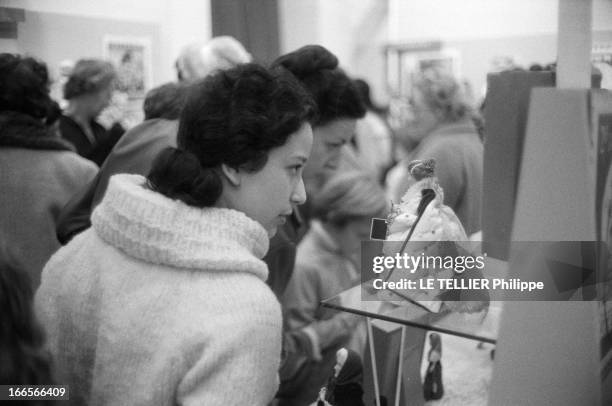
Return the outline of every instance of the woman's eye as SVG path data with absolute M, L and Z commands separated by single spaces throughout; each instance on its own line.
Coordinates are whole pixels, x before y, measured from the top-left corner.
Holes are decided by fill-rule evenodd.
M 301 165 L 297 165 L 290 167 L 291 172 L 295 174 L 300 173 L 298 172 L 302 169 L 303 165 L 299 164 Z

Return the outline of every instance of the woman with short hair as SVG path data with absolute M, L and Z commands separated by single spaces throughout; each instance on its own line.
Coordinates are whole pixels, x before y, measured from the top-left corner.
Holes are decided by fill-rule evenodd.
M 63 138 L 71 142 L 79 154 L 100 166 L 125 130 L 117 124 L 110 132 L 95 119 L 107 107 L 111 100 L 117 75 L 116 70 L 110 62 L 98 59 L 80 59 L 73 67 L 63 89 L 64 97 L 68 103 L 60 120 L 60 131 Z

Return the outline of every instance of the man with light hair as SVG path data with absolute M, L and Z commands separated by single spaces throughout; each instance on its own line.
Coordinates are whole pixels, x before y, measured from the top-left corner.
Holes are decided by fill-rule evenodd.
M 253 59 L 240 42 L 229 36 L 218 36 L 206 42 L 197 42 L 189 44 L 183 48 L 176 62 L 177 75 L 179 81 L 192 81 L 207 76 L 216 70 L 228 69 L 241 63 L 249 62 Z

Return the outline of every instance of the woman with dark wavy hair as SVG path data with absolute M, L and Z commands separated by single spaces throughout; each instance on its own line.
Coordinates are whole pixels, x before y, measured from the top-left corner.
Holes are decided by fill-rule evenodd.
M 308 45 L 277 58 L 273 63 L 272 67 L 285 69 L 298 79 L 314 100 L 318 114 L 312 126 L 313 134 L 312 154 L 304 170 L 304 182 L 308 196 L 313 196 L 328 178 L 339 167 L 343 146 L 353 137 L 357 120 L 365 115 L 365 107 L 354 83 L 339 66 L 338 58 L 325 48 L 318 45 Z M 283 264 L 291 264 L 285 272 L 272 272 L 269 283 L 281 297 L 292 274 L 296 251 L 294 247 L 307 230 L 311 214 L 309 202 L 299 208 L 299 214 L 289 219 L 286 225 L 272 242 L 271 251 L 283 256 Z M 293 344 L 291 339 L 284 341 L 290 354 Z
M 319 191 L 325 182 L 337 169 L 341 160 L 343 146 L 350 141 L 354 134 L 357 120 L 365 115 L 366 110 L 356 85 L 339 66 L 338 58 L 324 47 L 317 45 L 308 45 L 279 57 L 273 62 L 272 67 L 280 67 L 288 71 L 298 79 L 315 101 L 318 114 L 317 118 L 313 123 L 313 144 L 311 157 L 304 169 L 304 180 L 307 194 L 312 197 Z M 314 357 L 310 350 L 316 346 L 309 337 L 300 331 L 286 331 L 284 340 L 286 359 L 280 372 L 281 380 L 281 388 L 278 395 L 278 399 L 294 399 L 297 389 L 292 383 L 299 372 L 300 360 L 305 351 L 310 358 Z M 287 240 L 293 239 L 294 244 L 306 232 L 312 211 L 309 204 L 300 207 L 300 214 L 305 224 L 295 218 L 286 224 L 294 229 L 286 231 Z M 293 271 L 293 264 L 289 270 L 281 275 L 271 275 L 276 279 L 275 284 L 280 287 L 281 296 L 290 279 Z M 292 265 L 295 261 L 295 250 L 288 251 L 287 256 Z
M 310 93 L 315 101 L 318 111 L 318 118 L 313 124 L 313 147 L 312 156 L 304 171 L 304 175 L 307 191 L 316 191 L 336 169 L 340 162 L 342 146 L 349 142 L 354 135 L 357 120 L 365 116 L 366 109 L 356 85 L 339 66 L 338 58 L 324 47 L 317 45 L 308 45 L 280 57 L 271 65 L 283 67 L 292 73 Z
M 162 150 L 146 179 L 139 175 L 113 175 L 103 199 L 92 214 L 92 227 L 76 237 L 50 260 L 43 273 L 43 283 L 37 294 L 37 307 L 49 331 L 49 344 L 56 358 L 59 381 L 70 385 L 70 401 L 74 404 L 219 405 L 268 405 L 278 386 L 277 372 L 281 353 L 281 309 L 275 295 L 265 283 L 269 269 L 261 259 L 268 249 L 269 239 L 295 207 L 306 200 L 302 172 L 313 142 L 310 122 L 314 110 L 311 98 L 291 75 L 281 71 L 271 71 L 254 64 L 246 64 L 212 75 L 193 85 L 181 114 L 177 139 L 179 147 Z

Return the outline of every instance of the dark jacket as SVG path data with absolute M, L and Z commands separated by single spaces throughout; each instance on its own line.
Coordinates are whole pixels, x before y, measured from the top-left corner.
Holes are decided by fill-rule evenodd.
M 111 176 L 118 173 L 129 173 L 147 175 L 153 160 L 158 153 L 166 147 L 176 145 L 177 121 L 154 119 L 142 123 L 124 134 L 104 163 L 95 179 L 71 199 L 61 212 L 57 229 L 58 240 L 63 244 L 68 243 L 73 236 L 91 226 L 90 215 L 97 204 L 101 201 Z
M 117 123 L 108 131 L 100 124 L 93 120 L 89 123 L 93 133 L 94 140 L 90 140 L 80 126 L 70 117 L 62 115 L 59 121 L 59 125 L 61 136 L 75 147 L 77 153 L 83 157 L 92 161 L 100 167 L 114 146 L 121 137 L 125 131 L 123 127 Z
M 49 258 L 60 246 L 55 234 L 55 230 L 60 210 L 72 196 L 94 178 L 98 169 L 93 163 L 77 155 L 70 144 L 61 138 L 50 128 L 44 126 L 40 120 L 21 113 L 11 112 L 1 112 L 0 118 L 0 240 L 5 242 L 9 250 L 20 262 L 21 267 L 28 272 L 35 288 L 38 286 L 42 269 Z
M 333 392 L 334 401 L 333 406 L 364 406 L 363 398 L 363 390 L 360 384 L 353 382 L 351 382 L 344 385 L 335 385 Z

